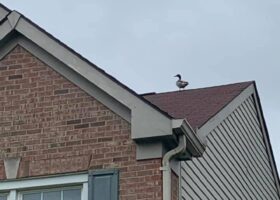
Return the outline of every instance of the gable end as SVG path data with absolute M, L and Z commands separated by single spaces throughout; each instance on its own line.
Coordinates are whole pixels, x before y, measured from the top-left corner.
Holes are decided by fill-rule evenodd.
M 74 51 L 55 38 L 22 15 L 16 17 L 18 13 L 14 11 L 9 14 L 7 18 L 14 16 L 14 19 L 19 19 L 12 22 L 6 19 L 0 26 L 0 42 L 6 41 L 5 38 L 10 34 L 15 31 L 19 33 L 34 44 L 44 50 L 49 55 L 53 56 L 58 61 L 64 64 L 69 70 L 74 72 L 86 80 L 94 85 L 102 91 L 129 109 L 131 114 L 130 118 L 132 126 L 131 135 L 134 140 L 155 137 L 173 137 L 171 117 L 167 114 L 158 109 L 131 90 L 103 71 Z
M 269 154 L 271 153 L 269 147 L 266 143 L 267 138 L 261 127 L 253 94 L 251 94 L 240 104 L 219 124 L 207 135 L 207 145 L 206 150 L 201 158 L 194 158 L 190 161 L 183 162 L 182 167 L 182 183 L 183 195 L 185 199 L 191 198 L 194 199 L 208 199 L 211 197 L 217 199 L 279 199 L 278 178 L 273 169 L 275 167 Z
M 131 121 L 131 114 L 129 109 L 97 87 L 69 68 L 52 56 L 32 42 L 19 34 L 14 34 L 12 39 L 0 48 L 0 59 L 2 59 L 12 51 L 16 46 L 20 46 L 24 48 L 33 55 L 45 63 L 54 70 L 76 85 L 77 85 L 86 92 L 93 97 L 104 104 L 106 106 L 124 119 L 129 122 Z

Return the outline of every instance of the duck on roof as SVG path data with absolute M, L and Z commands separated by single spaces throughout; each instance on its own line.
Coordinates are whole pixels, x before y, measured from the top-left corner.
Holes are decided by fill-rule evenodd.
M 85 58 L 44 30 L 23 15 L 16 11 L 12 11 L 0 4 L 0 41 L 1 45 L 0 52 L 0 60 L 17 46 L 21 46 L 54 69 L 56 71 L 81 88 L 120 116 L 131 124 L 131 137 L 136 141 L 156 140 L 159 141 L 168 139 L 168 145 L 171 149 L 178 143 L 177 139 L 178 129 L 185 129 L 182 125 L 183 122 L 189 126 L 184 118 L 181 124 L 175 123 L 173 118 L 167 113 L 160 109 L 107 73 Z M 204 150 L 204 146 L 198 137 L 190 127 L 184 134 L 189 134 L 193 140 L 192 144 L 187 151 L 192 155 L 201 155 Z M 177 129 L 176 133 L 172 130 Z
M 168 140 L 168 143 L 174 143 L 173 146 L 177 144 L 176 136 L 177 132 L 185 134 L 192 140 L 187 150 L 192 156 L 201 156 L 205 148 L 204 144 L 202 143 L 210 132 L 214 128 L 234 110 L 248 96 L 253 95 L 258 109 L 258 115 L 262 122 L 262 129 L 265 134 L 265 139 L 268 145 L 270 161 L 272 162 L 274 176 L 278 178 L 276 167 L 271 148 L 268 135 L 259 100 L 255 83 L 251 82 L 240 83 L 216 87 L 158 94 L 147 95 L 141 96 L 89 61 L 18 12 L 9 10 L 0 3 L 0 60 L 18 45 L 23 47 L 50 66 L 55 70 L 101 102 L 109 108 L 118 114 L 127 121 L 131 123 L 132 130 L 131 137 L 138 142 L 150 140 L 160 140 L 164 141 Z M 279 182 L 276 186 L 280 192 Z

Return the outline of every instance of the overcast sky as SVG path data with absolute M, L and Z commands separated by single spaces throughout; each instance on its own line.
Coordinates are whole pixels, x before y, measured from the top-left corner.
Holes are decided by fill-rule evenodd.
M 190 82 L 190 88 L 204 87 L 251 80 L 256 80 L 277 164 L 280 172 L 280 94 L 279 90 L 280 60 L 280 0 L 274 0 L 178 0 L 78 0 L 50 0 L 46 1 L 30 0 L 19 1 L 15 0 L 0 0 L 5 5 L 11 9 L 16 9 L 59 39 L 128 86 L 139 93 L 168 91 L 176 90 L 174 74 L 182 73 L 183 78 Z

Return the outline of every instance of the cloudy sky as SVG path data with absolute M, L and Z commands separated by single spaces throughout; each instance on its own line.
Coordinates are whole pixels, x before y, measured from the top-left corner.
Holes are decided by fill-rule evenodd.
M 176 90 L 174 74 L 181 73 L 190 83 L 190 88 L 196 88 L 252 80 L 256 80 L 264 111 L 277 164 L 280 172 L 280 95 L 279 91 L 280 59 L 280 0 L 274 0 L 180 0 L 143 0 L 139 1 L 129 0 L 50 0 L 46 1 L 30 0 L 21 1 L 15 0 L 0 0 L 5 5 L 11 9 L 16 9 L 78 52 L 137 92 L 142 93 L 154 91 L 159 92 Z

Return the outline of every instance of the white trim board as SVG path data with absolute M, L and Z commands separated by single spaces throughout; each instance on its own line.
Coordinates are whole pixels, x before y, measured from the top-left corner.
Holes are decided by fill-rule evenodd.
M 34 190 L 51 188 L 58 187 L 56 188 L 67 187 L 71 187 L 74 185 L 80 186 L 81 188 L 81 200 L 88 200 L 88 174 L 78 174 L 74 175 L 66 175 L 50 177 L 40 177 L 35 179 L 17 180 L 9 181 L 5 181 L 0 183 L 0 193 L 8 194 L 7 195 L 7 200 L 20 200 L 22 192 L 29 190 Z
M 197 133 L 200 138 L 206 145 L 207 142 L 206 136 L 215 128 L 228 116 L 240 105 L 241 105 L 243 101 L 245 101 L 248 97 L 254 93 L 254 86 L 253 81 L 251 85 L 250 85 L 244 90 L 227 105 L 222 109 L 215 115 L 206 122 L 202 127 L 197 130 Z
M 8 11 L 3 7 L 1 6 L 1 2 L 0 5 L 0 22 L 3 18 L 7 17 L 5 16 L 10 12 Z
M 79 174 L 77 175 L 66 175 L 51 177 L 42 177 L 34 179 L 18 180 L 5 181 L 0 183 L 0 192 L 3 192 L 13 190 L 17 190 L 32 189 L 46 187 L 55 186 L 66 185 L 77 184 L 81 184 L 81 185 L 88 182 L 88 174 Z

